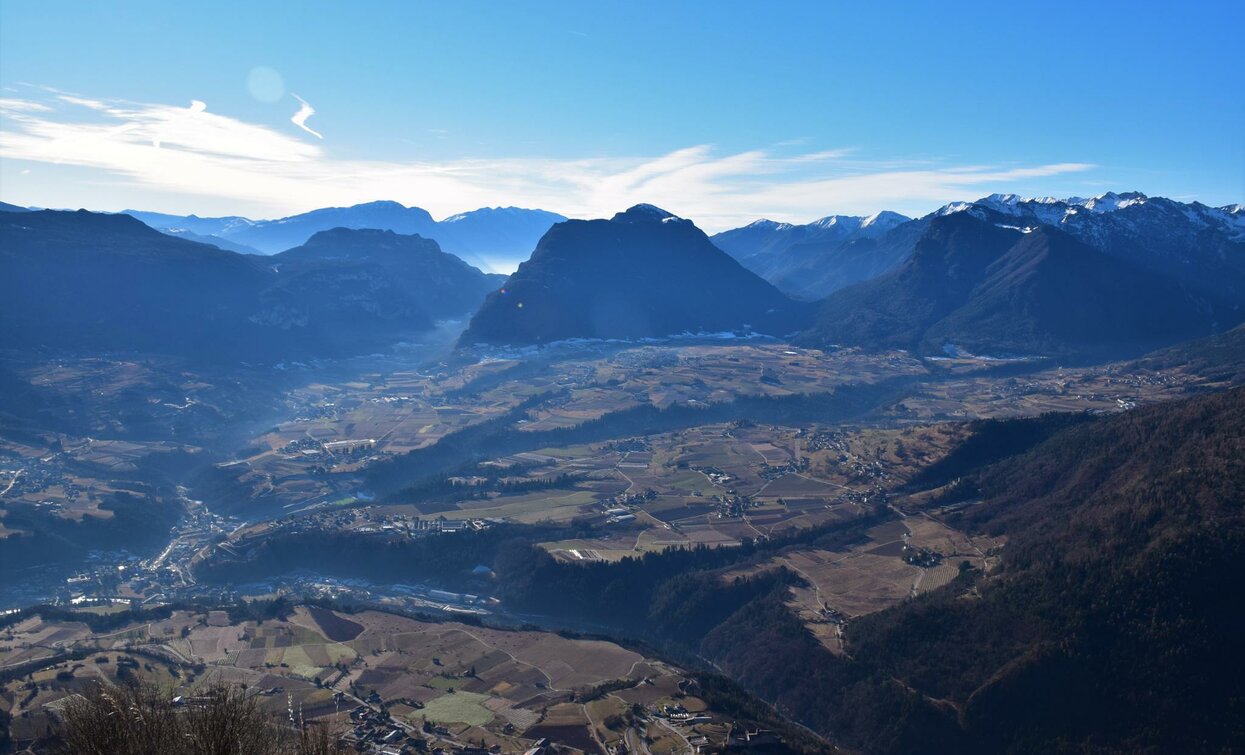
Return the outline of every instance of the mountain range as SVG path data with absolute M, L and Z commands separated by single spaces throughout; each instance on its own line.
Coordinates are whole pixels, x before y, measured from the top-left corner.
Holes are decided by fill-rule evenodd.
M 316 235 L 304 246 L 271 258 L 240 254 L 161 233 L 125 214 L 47 211 L 0 212 L 0 317 L 5 323 L 9 348 L 119 350 L 175 354 L 205 359 L 276 361 L 288 358 L 326 357 L 365 353 L 430 329 L 439 317 L 460 317 L 471 312 L 498 281 L 441 250 L 430 240 L 383 231 L 337 230 Z
M 972 202 L 951 203 L 922 218 L 910 220 L 890 212 L 869 217 L 831 216 L 805 226 L 764 220 L 714 235 L 713 242 L 791 296 L 819 300 L 845 286 L 880 275 L 900 265 L 909 255 L 933 218 L 964 213 L 1001 226 L 1022 229 L 1043 225 L 1056 227 L 1104 253 L 1173 277 L 1205 294 L 1235 302 L 1245 301 L 1245 206 L 1234 205 L 1217 208 L 1131 192 L 1120 194 L 1109 192 L 1095 198 L 1025 198 L 997 193 Z
M 482 267 L 489 267 L 488 260 L 524 260 L 539 238 L 555 223 L 565 220 L 563 216 L 546 211 L 517 208 L 485 208 L 451 216 L 437 223 L 426 210 L 390 201 L 378 201 L 346 207 L 324 208 L 275 220 L 252 220 L 237 216 L 206 218 L 193 215 L 185 216 L 130 210 L 123 211 L 158 230 L 177 235 L 196 234 L 192 238 L 236 251 L 274 254 L 303 244 L 317 232 L 337 228 L 390 230 L 402 234 L 417 234 L 436 241 L 446 251 Z
M 806 320 L 810 305 L 793 301 L 716 247 L 693 223 L 650 205 L 637 205 L 606 220 L 570 220 L 553 226 L 541 239 L 532 254 L 506 282 L 504 288 L 489 295 L 463 335 L 460 343 L 531 344 L 574 338 L 647 338 L 678 334 L 745 330 L 780 335 L 797 330 Z
M 997 224 L 1024 227 L 1047 225 L 1057 227 L 1096 249 L 1187 283 L 1200 292 L 1238 302 L 1245 301 L 1245 204 L 1213 208 L 1197 202 L 1185 203 L 1161 197 L 1149 197 L 1138 192 L 1117 194 L 1110 192 L 1090 199 L 1026 199 L 1011 195 L 993 195 L 969 204 L 955 203 L 938 210 L 938 215 L 966 213 Z
M 912 225 L 908 217 L 893 212 L 885 211 L 868 217 L 832 215 L 805 225 L 759 220 L 747 226 L 713 235 L 713 243 L 741 262 L 745 266 L 790 295 L 802 299 L 820 299 L 845 286 L 880 275 L 902 260 L 910 251 L 921 224 Z
M 824 346 L 830 344 L 909 349 L 925 354 L 1041 355 L 1096 358 L 1138 354 L 1163 345 L 1208 334 L 1239 314 L 1226 301 L 1203 293 L 1176 278 L 1101 252 L 1055 226 L 1039 225 L 1021 230 L 998 225 L 971 213 L 957 212 L 929 219 L 910 256 L 895 269 L 879 277 L 833 293 L 821 306 L 815 327 L 801 336 L 801 342 Z
M 1240 206 L 1215 208 L 1134 193 L 1107 194 L 1091 199 L 1023 199 L 1008 194 L 948 205 L 918 220 L 887 212 L 869 217 L 831 216 L 805 226 L 762 221 L 709 238 L 691 222 L 649 205 L 638 205 L 607 220 L 557 222 L 554 214 L 512 209 L 480 210 L 435 222 L 426 211 L 390 202 L 320 210 L 276 221 L 135 214 L 167 231 L 154 237 L 125 222 L 106 223 L 105 215 L 3 208 L 4 264 L 11 267 L 9 302 L 20 337 L 44 344 L 106 344 L 106 348 L 191 348 L 171 335 L 175 321 L 221 349 L 265 342 L 264 327 L 284 333 L 281 351 L 314 353 L 382 346 L 441 320 L 474 314 L 460 344 L 538 344 L 573 338 L 650 338 L 726 331 L 791 336 L 804 345 L 913 350 L 921 354 L 1041 355 L 1080 360 L 1123 357 L 1226 330 L 1245 320 L 1245 210 Z M 541 233 L 528 260 L 509 278 L 484 274 L 419 231 L 458 234 L 459 244 L 492 250 Z M 299 243 L 268 257 L 248 253 L 247 241 L 273 250 L 296 239 Z M 93 303 L 82 311 L 55 305 L 63 300 Z M 138 326 L 155 312 L 162 312 L 158 326 Z M 819 302 L 802 301 L 827 288 L 831 292 Z

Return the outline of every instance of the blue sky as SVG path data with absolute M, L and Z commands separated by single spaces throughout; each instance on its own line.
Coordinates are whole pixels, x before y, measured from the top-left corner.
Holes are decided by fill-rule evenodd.
M 1062 196 L 1133 190 L 1220 205 L 1245 201 L 1245 3 L 1167 3 L 807 3 L 525 3 L 260 3 L 74 2 L 7 0 L 0 5 L 0 199 L 27 205 L 271 216 L 377 198 L 427 207 L 437 217 L 485 205 L 539 206 L 574 216 L 599 216 L 637 202 L 653 202 L 715 231 L 762 217 L 804 222 L 830 213 L 867 213 L 888 208 L 912 214 L 997 191 Z M 300 126 L 290 119 L 304 106 L 315 110 Z

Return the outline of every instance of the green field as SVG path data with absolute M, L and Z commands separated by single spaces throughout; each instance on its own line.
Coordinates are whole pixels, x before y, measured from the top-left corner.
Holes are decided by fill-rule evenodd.
M 454 723 L 461 723 L 473 726 L 484 726 L 493 720 L 494 714 L 482 705 L 489 697 L 485 694 L 461 692 L 448 693 L 426 703 L 424 708 L 414 715 L 435 723 L 449 724 Z

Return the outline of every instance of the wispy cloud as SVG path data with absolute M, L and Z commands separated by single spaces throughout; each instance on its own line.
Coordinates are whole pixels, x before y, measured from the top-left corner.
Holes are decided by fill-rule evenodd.
M 22 99 L 12 98 L 0 98 L 0 110 L 4 111 L 21 112 L 50 112 L 53 108 L 47 105 L 37 102 Z
M 321 134 L 306 125 L 307 119 L 316 112 L 311 105 L 296 94 L 293 94 L 294 98 L 298 100 L 301 105 L 300 109 L 291 117 L 291 121 L 302 130 L 319 138 L 324 139 Z
M 1036 165 L 949 165 L 927 161 L 868 161 L 847 149 L 794 151 L 799 145 L 780 145 L 727 154 L 709 145 L 695 145 L 660 155 L 573 159 L 470 159 L 404 162 L 337 158 L 321 146 L 282 131 L 212 112 L 210 105 L 196 100 L 188 107 L 163 104 L 109 102 L 55 92 L 44 101 L 0 99 L 0 158 L 64 165 L 93 170 L 151 194 L 150 209 L 184 212 L 195 208 L 169 206 L 166 198 L 227 200 L 238 213 L 267 216 L 384 198 L 421 206 L 439 217 L 479 206 L 510 205 L 542 207 L 578 217 L 601 217 L 638 202 L 650 202 L 692 219 L 711 232 L 763 217 L 804 222 L 832 212 L 867 213 L 882 209 L 923 212 L 947 201 L 975 198 L 991 191 L 1012 189 L 1029 181 L 1085 171 L 1093 166 L 1073 161 Z M 300 98 L 301 108 L 291 121 L 319 138 L 304 122 L 316 111 Z M 34 201 L 11 193 L 22 187 L 5 186 L 8 199 Z M 56 205 L 55 198 L 38 197 L 43 204 Z M 91 206 L 113 210 L 103 200 Z

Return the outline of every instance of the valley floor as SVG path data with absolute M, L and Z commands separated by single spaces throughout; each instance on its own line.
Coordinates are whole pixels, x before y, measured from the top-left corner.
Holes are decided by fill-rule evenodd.
M 454 550 L 457 539 L 516 531 L 561 565 L 587 568 L 701 546 L 750 554 L 723 564 L 717 578 L 726 585 L 783 571 L 795 575 L 782 600 L 826 651 L 843 655 L 846 628 L 859 619 L 944 587 L 967 572 L 990 576 L 1008 538 L 968 531 L 960 514 L 977 501 L 948 495 L 954 479 L 920 487 L 909 484 L 972 437 L 975 420 L 1071 412 L 1109 414 L 1225 387 L 1209 372 L 1142 361 L 1070 368 L 1035 360 L 1004 363 L 971 357 L 923 360 L 904 352 L 821 351 L 760 339 L 721 342 L 575 343 L 539 350 L 449 355 L 439 350 L 290 368 L 277 380 L 196 371 L 184 364 L 97 357 L 16 364 L 12 371 L 38 395 L 40 410 L 0 430 L 0 549 L 6 547 L 4 602 L 11 609 L 42 602 L 101 614 L 187 602 L 306 599 L 503 624 L 530 621 L 589 631 L 615 631 L 613 624 L 554 617 L 513 596 L 495 572 L 496 549 L 454 567 L 386 571 L 388 562 L 309 557 L 327 537 L 368 554 Z M 274 707 L 293 699 L 306 711 L 354 727 L 382 703 L 403 731 L 434 725 L 434 737 L 521 750 L 544 735 L 583 751 L 683 751 L 694 738 L 725 743 L 728 715 L 689 726 L 670 719 L 666 707 L 699 713 L 680 670 L 613 645 L 588 645 L 546 634 L 516 634 L 367 613 L 347 617 L 301 607 L 286 618 L 261 624 L 190 611 L 102 635 L 77 622 L 25 617 L 6 629 L 0 670 L 10 682 L 1 699 L 19 739 L 84 678 L 116 679 L 119 667 L 189 690 L 205 673 L 271 691 Z M 584 702 L 582 690 L 606 683 L 619 688 Z M 69 543 L 52 558 L 44 542 Z M 66 398 L 97 396 L 84 406 Z

